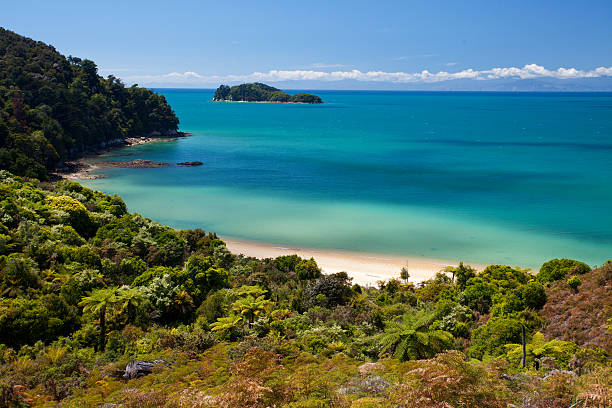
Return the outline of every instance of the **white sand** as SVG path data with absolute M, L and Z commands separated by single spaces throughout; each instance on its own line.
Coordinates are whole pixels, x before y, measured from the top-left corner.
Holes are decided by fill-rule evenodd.
M 365 253 L 349 251 L 292 247 L 273 244 L 256 242 L 227 237 L 221 237 L 226 243 L 228 248 L 232 253 L 259 258 L 273 258 L 284 255 L 296 254 L 303 258 L 313 257 L 325 273 L 344 271 L 353 278 L 353 282 L 362 285 L 376 286 L 378 281 L 393 278 L 399 278 L 401 267 L 407 267 L 410 275 L 409 281 L 416 282 L 429 279 L 446 266 L 456 266 L 459 262 L 426 258 Z M 483 265 L 471 265 L 478 269 L 482 269 Z

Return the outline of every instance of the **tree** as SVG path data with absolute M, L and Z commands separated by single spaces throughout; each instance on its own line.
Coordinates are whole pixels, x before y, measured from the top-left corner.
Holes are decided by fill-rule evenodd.
M 229 277 L 227 271 L 220 268 L 216 268 L 212 258 L 197 254 L 193 254 L 188 260 L 185 267 L 185 271 L 179 277 L 179 281 L 198 304 L 203 300 L 210 291 L 220 289 L 228 286 L 228 281 Z
M 477 328 L 472 332 L 472 341 L 469 353 L 472 357 L 480 359 L 487 355 L 495 357 L 501 355 L 504 351 L 505 344 L 520 344 L 522 337 L 522 322 L 516 319 L 503 317 L 505 318 L 494 318 L 490 320 L 484 325 Z
M 471 278 L 469 286 L 467 286 L 463 293 L 463 303 L 473 310 L 475 310 L 483 314 L 487 314 L 492 304 L 493 298 L 496 292 L 496 287 L 492 284 L 486 282 L 485 283 L 481 277 Z
M 537 310 L 542 308 L 546 302 L 546 292 L 544 287 L 540 283 L 532 281 L 528 283 L 522 287 L 522 297 L 525 307 L 531 308 Z
M 463 290 L 466 288 L 468 280 L 476 276 L 475 270 L 469 266 L 465 266 L 461 261 L 458 266 L 454 271 L 454 275 L 456 278 L 458 286 Z
M 243 316 L 234 314 L 224 317 L 219 318 L 215 323 L 211 324 L 211 331 L 218 333 L 221 338 L 227 338 L 230 340 L 234 340 L 236 336 L 236 330 L 242 325 L 244 321 Z
M 120 287 L 116 295 L 116 302 L 119 307 L 119 312 L 126 315 L 126 323 L 133 323 L 135 322 L 138 310 L 143 309 L 149 305 L 149 301 L 140 288 L 133 288 L 126 285 Z
M 280 256 L 274 259 L 274 263 L 279 270 L 284 271 L 295 271 L 296 265 L 303 261 L 303 259 L 295 254 L 293 255 L 288 255 Z
M 307 309 L 317 305 L 330 308 L 339 305 L 344 305 L 349 299 L 352 294 L 350 282 L 351 281 L 346 272 L 340 272 L 332 274 L 323 275 L 317 279 L 309 281 L 304 289 L 303 296 L 303 300 Z
M 83 312 L 88 313 L 97 314 L 99 319 L 100 334 L 99 341 L 99 350 L 104 351 L 106 343 L 106 318 L 107 314 L 118 301 L 117 294 L 117 287 L 110 287 L 112 288 L 98 289 L 94 290 L 88 297 L 83 298 L 79 305 L 83 307 Z
M 245 297 L 243 297 L 235 301 L 232 306 L 232 310 L 239 313 L 242 317 L 243 316 L 248 323 L 249 327 L 253 324 L 257 316 L 262 312 L 267 310 L 272 304 L 271 300 L 265 299 L 264 294 L 257 297 L 252 295 L 248 295 Z
M 400 278 L 406 283 L 407 283 L 409 278 L 410 278 L 410 275 L 407 267 L 402 267 L 400 273 Z
M 6 258 L 4 267 L 0 271 L 0 288 L 2 296 L 13 297 L 17 297 L 25 292 L 29 288 L 37 288 L 41 286 L 41 281 L 36 263 L 32 259 L 22 254 L 17 253 L 8 255 Z
M 295 270 L 297 274 L 298 279 L 303 281 L 315 279 L 321 276 L 321 271 L 313 257 L 308 260 L 303 260 L 295 265 Z
M 553 282 L 553 281 L 565 279 L 568 274 L 584 274 L 592 270 L 589 266 L 582 262 L 575 260 L 563 258 L 564 259 L 555 259 L 545 262 L 541 267 L 536 279 L 543 283 Z
M 258 286 L 241 286 L 236 292 L 238 298 L 231 306 L 232 312 L 236 312 L 245 319 L 249 326 L 255 321 L 256 317 L 264 311 L 268 310 L 272 303 L 272 302 L 264 297 L 267 291 Z
M 408 313 L 393 321 L 387 323 L 385 330 L 379 337 L 379 342 L 381 346 L 380 356 L 389 352 L 402 361 L 412 360 L 424 358 L 428 358 L 451 347 L 453 339 L 451 334 L 442 330 L 430 330 L 429 326 L 434 316 L 434 314 L 421 309 L 414 313 Z

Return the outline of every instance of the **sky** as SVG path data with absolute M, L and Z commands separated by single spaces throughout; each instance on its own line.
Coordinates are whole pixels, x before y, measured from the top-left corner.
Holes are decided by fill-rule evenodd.
M 292 83 L 304 88 L 324 84 L 326 88 L 366 87 L 379 86 L 389 89 L 432 84 L 541 79 L 555 81 L 612 78 L 612 0 L 554 1 L 545 0 L 393 1 L 317 1 L 230 1 L 143 1 L 137 0 L 109 1 L 57 1 L 3 0 L 0 15 L 0 25 L 22 35 L 54 45 L 61 53 L 91 59 L 96 62 L 102 75 L 114 74 L 126 82 L 148 86 L 215 87 L 222 83 L 260 81 L 290 87 Z

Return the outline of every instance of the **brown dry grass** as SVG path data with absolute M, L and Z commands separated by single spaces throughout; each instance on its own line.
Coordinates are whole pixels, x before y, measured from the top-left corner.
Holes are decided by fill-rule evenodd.
M 593 348 L 603 348 L 610 355 L 612 351 L 611 333 L 608 326 L 612 323 L 608 320 L 612 317 L 612 264 L 607 264 L 579 277 L 582 283 L 575 292 L 565 281 L 555 281 L 547 291 L 547 301 L 540 313 L 546 323 L 542 331 L 548 339 L 555 338 L 574 342 L 582 347 Z

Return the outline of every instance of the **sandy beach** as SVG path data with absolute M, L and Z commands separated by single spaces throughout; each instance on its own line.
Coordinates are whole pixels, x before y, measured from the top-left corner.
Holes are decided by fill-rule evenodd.
M 345 271 L 353 278 L 353 282 L 362 285 L 376 286 L 378 281 L 394 278 L 399 278 L 401 267 L 408 267 L 411 282 L 417 282 L 429 279 L 446 266 L 456 266 L 458 261 L 445 260 L 415 257 L 405 257 L 394 255 L 365 253 L 350 251 L 292 247 L 251 241 L 228 237 L 222 237 L 230 251 L 236 254 L 241 254 L 258 258 L 272 258 L 284 255 L 296 254 L 303 258 L 313 257 L 325 273 L 331 273 Z M 474 268 L 482 269 L 485 265 L 477 265 L 471 264 Z

